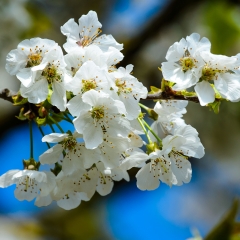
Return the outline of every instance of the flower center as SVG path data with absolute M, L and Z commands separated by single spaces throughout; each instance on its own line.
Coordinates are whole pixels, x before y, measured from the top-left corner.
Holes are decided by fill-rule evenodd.
M 68 137 L 63 140 L 63 141 L 62 145 L 64 149 L 68 149 L 70 151 L 74 149 L 75 149 L 75 147 L 77 143 L 76 139 L 71 136 Z
M 20 184 L 18 185 L 24 185 L 25 187 L 24 186 L 24 191 L 26 192 L 29 190 L 27 189 L 33 186 L 35 182 L 34 177 L 32 180 L 29 176 L 25 176 L 21 178 L 19 182 Z
M 126 81 L 124 81 L 120 79 L 116 79 L 115 84 L 118 88 L 118 92 L 117 92 L 119 96 L 122 92 L 123 93 L 127 94 L 132 92 L 132 88 L 128 88 L 126 84 Z
M 84 47 L 90 45 L 92 42 L 92 38 L 88 37 L 89 36 L 85 36 L 83 37 L 82 37 L 80 41 L 77 42 L 78 45 Z
M 97 87 L 96 81 L 94 79 L 90 79 L 88 80 L 82 80 L 82 90 L 81 88 L 82 93 L 86 92 L 92 89 L 96 89 Z
M 104 118 L 104 110 L 103 108 L 105 107 L 101 106 L 99 107 L 94 107 L 91 112 L 91 117 L 94 119 L 99 120 L 103 118 Z
M 76 44 L 82 47 L 89 46 L 91 43 L 92 45 L 93 40 L 101 33 L 101 29 L 99 28 L 94 36 L 91 37 L 87 36 L 81 36 L 80 34 L 80 39 L 81 37 L 80 41 L 76 42 Z
M 58 70 L 56 66 L 52 64 L 48 63 L 48 64 L 45 68 L 42 73 L 42 76 L 44 76 L 48 82 L 50 84 L 51 84 L 55 81 L 61 82 L 61 76 L 58 72 Z
M 185 72 L 192 69 L 194 66 L 195 68 L 195 65 L 194 60 L 190 57 L 185 57 L 180 59 L 180 63 L 182 67 L 182 71 Z
M 156 168 L 158 164 L 159 164 L 163 172 L 164 171 L 165 173 L 169 173 L 168 172 L 170 168 L 171 163 L 166 161 L 163 156 L 162 158 L 158 158 L 154 159 L 152 163 L 151 164 L 153 168 Z
M 39 51 L 35 51 L 37 52 L 28 55 L 28 60 L 26 66 L 26 68 L 28 68 L 39 65 L 41 63 L 42 59 L 41 50 Z

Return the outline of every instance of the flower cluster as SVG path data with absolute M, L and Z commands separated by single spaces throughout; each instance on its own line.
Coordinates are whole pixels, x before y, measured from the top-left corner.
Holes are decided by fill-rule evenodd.
M 214 102 L 216 98 L 223 98 L 235 102 L 240 100 L 240 73 L 239 69 L 240 63 L 240 55 L 229 57 L 221 55 L 217 55 L 210 53 L 210 49 L 211 45 L 209 40 L 205 38 L 200 39 L 199 34 L 194 33 L 184 39 L 183 37 L 179 42 L 175 42 L 169 49 L 166 56 L 167 62 L 162 62 L 162 72 L 165 79 L 175 83 L 173 87 L 174 90 L 183 90 L 195 86 L 194 88 L 201 104 L 203 106 Z
M 196 130 L 185 123 L 182 117 L 186 111 L 187 101 L 165 100 L 158 101 L 152 111 L 155 117 L 151 127 L 144 119 L 140 106 L 149 112 L 147 107 L 139 103 L 140 99 L 145 99 L 148 94 L 147 88 L 132 75 L 133 66 L 129 65 L 125 68 L 116 66 L 123 58 L 121 51 L 123 47 L 110 35 L 100 35 L 102 24 L 98 21 L 97 14 L 91 10 L 87 15 L 83 15 L 79 20 L 78 25 L 72 18 L 61 27 L 61 32 L 68 38 L 62 48 L 68 53 L 64 55 L 60 46 L 52 40 L 37 38 L 22 41 L 15 50 L 11 51 L 7 56 L 6 70 L 12 75 L 16 75 L 21 84 L 18 95 L 13 97 L 15 105 L 23 105 L 18 119 L 30 121 L 30 134 L 32 122 L 36 122 L 43 135 L 42 141 L 47 143 L 49 149 L 39 157 L 39 162 L 34 160 L 32 149 L 29 160 L 24 160 L 24 170 L 11 170 L 0 177 L 0 187 L 7 187 L 16 183 L 15 195 L 17 199 L 30 201 L 36 198 L 35 205 L 39 206 L 47 206 L 53 201 L 57 202 L 58 206 L 68 210 L 77 207 L 82 200 L 86 201 L 90 200 L 96 191 L 103 196 L 111 192 L 114 182 L 123 179 L 129 181 L 128 170 L 134 167 L 140 168 L 136 176 L 138 188 L 142 190 L 152 190 L 157 188 L 161 181 L 169 185 L 181 185 L 190 181 L 192 172 L 189 157 L 201 158 L 204 154 L 204 149 L 201 143 Z M 201 102 L 205 101 L 202 95 L 202 87 L 213 90 L 207 81 L 214 80 L 216 87 L 220 93 L 230 99 L 233 95 L 230 86 L 232 80 L 226 83 L 227 87 L 224 92 L 220 90 L 223 83 L 231 75 L 237 75 L 237 58 L 231 58 L 231 68 L 227 65 L 216 68 L 215 57 L 219 62 L 219 58 L 207 52 L 210 48 L 210 43 L 205 39 L 199 40 L 198 35 L 194 34 L 184 40 L 174 44 L 169 50 L 167 56 L 168 62 L 163 64 L 162 70 L 165 78 L 176 83 L 172 89 L 181 89 L 196 85 L 196 90 Z M 45 136 L 41 126 L 56 124 L 60 131 Z M 75 131 L 64 131 L 59 124 L 62 119 L 73 123 Z M 46 164 L 54 167 L 49 171 L 39 171 L 40 166 Z M 148 143 L 144 143 L 140 135 L 146 134 Z M 147 149 L 146 154 L 141 148 L 144 144 Z M 207 95 L 211 90 L 206 90 Z

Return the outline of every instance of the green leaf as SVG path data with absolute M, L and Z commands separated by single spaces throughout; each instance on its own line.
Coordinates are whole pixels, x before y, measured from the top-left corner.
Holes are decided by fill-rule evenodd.
M 238 204 L 239 206 L 238 200 L 235 200 L 232 205 L 229 211 L 226 215 L 212 230 L 204 239 L 205 240 L 231 240 L 231 236 L 235 223 L 234 221 L 238 211 Z

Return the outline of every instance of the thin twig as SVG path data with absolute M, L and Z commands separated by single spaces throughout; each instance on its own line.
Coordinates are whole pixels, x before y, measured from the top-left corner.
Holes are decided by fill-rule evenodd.
M 17 94 L 17 93 L 13 91 L 6 88 L 4 89 L 0 89 L 0 98 L 1 98 L 12 103 L 13 103 L 12 95 L 13 96 Z
M 159 93 L 152 94 L 148 94 L 147 98 L 145 99 L 148 100 L 184 100 L 191 101 L 197 103 L 199 103 L 199 100 L 197 96 L 187 96 L 181 95 L 171 94 L 164 92 L 157 92 Z M 142 100 L 144 100 L 143 98 Z

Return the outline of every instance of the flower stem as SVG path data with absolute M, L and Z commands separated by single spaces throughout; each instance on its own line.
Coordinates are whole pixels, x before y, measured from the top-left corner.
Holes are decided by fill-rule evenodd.
M 53 113 L 51 114 L 59 118 L 61 118 L 61 119 L 66 121 L 72 123 L 71 119 L 70 121 L 69 118 L 62 117 L 57 114 Z
M 148 132 L 147 132 L 145 127 L 141 119 L 138 117 L 137 119 L 143 130 L 147 138 L 149 143 L 151 143 L 152 142 L 148 134 Z
M 29 125 L 30 139 L 30 159 L 33 159 L 33 137 L 32 126 L 32 122 L 33 121 L 29 120 Z
M 64 131 L 58 123 L 59 122 L 56 122 L 50 115 L 48 116 L 51 121 L 56 125 L 61 132 L 62 133 L 66 133 Z
M 39 129 L 43 137 L 45 136 L 45 135 L 41 127 L 39 125 Z M 51 148 L 50 144 L 47 142 L 46 143 L 49 149 Z
M 159 143 L 161 147 L 162 145 L 162 141 L 156 134 L 144 119 L 142 121 L 143 123 L 149 130 L 157 140 Z
M 146 106 L 140 103 L 138 103 L 140 107 L 146 110 L 147 111 L 150 109 Z
M 50 127 L 53 133 L 55 133 L 56 132 L 52 125 L 53 124 L 49 124 Z
M 72 124 L 72 120 L 68 115 L 68 113 L 64 113 L 64 115 Z

